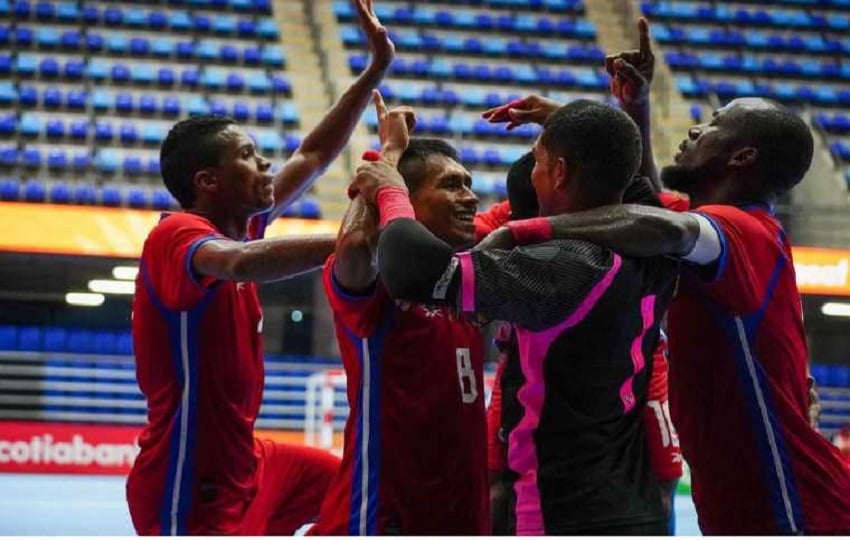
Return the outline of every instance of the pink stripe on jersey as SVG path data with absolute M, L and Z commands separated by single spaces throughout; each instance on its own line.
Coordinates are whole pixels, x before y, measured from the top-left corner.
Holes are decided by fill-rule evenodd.
M 470 252 L 464 252 L 456 254 L 461 266 L 461 276 L 462 280 L 461 285 L 461 309 L 465 312 L 475 312 L 475 277 L 474 266 Z
M 610 287 L 622 264 L 622 259 L 614 253 L 612 267 L 592 289 L 579 306 L 565 321 L 554 327 L 541 332 L 533 332 L 517 327 L 521 368 L 526 381 L 518 392 L 517 396 L 524 409 L 524 416 L 508 438 L 508 462 L 511 469 L 520 476 L 514 485 L 516 496 L 516 535 L 545 535 L 539 489 L 537 483 L 538 459 L 533 435 L 539 424 L 545 396 L 545 384 L 543 372 L 543 363 L 552 342 L 564 331 L 582 322 L 602 296 Z
M 654 322 L 654 307 L 656 296 L 650 295 L 643 298 L 641 302 L 642 329 L 638 336 L 632 342 L 630 353 L 634 368 L 633 372 L 626 380 L 620 388 L 620 399 L 623 404 L 625 413 L 629 412 L 636 404 L 636 400 L 633 390 L 633 382 L 635 375 L 644 369 L 645 365 L 645 360 L 642 347 L 644 338 L 647 332 L 652 326 Z

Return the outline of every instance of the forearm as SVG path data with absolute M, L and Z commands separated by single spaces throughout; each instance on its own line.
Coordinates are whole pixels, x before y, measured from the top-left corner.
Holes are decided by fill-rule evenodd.
M 639 103 L 634 104 L 624 110 L 638 126 L 641 135 L 642 143 L 642 156 L 639 174 L 649 178 L 656 192 L 660 192 L 662 188 L 653 153 L 651 138 L 651 119 L 649 99 L 647 98 Z
M 298 237 L 285 237 L 252 241 L 245 243 L 233 257 L 226 271 L 226 275 L 215 277 L 239 281 L 254 281 L 263 282 L 281 280 L 309 271 L 321 266 L 334 249 L 335 235 L 323 234 Z
M 322 120 L 303 141 L 299 151 L 308 156 L 325 168 L 335 159 L 345 146 L 370 100 L 372 90 L 376 88 L 384 77 L 386 69 L 373 64 L 370 64 L 325 115 Z
M 439 281 L 447 278 L 451 279 L 457 276 L 445 275 L 452 261 L 453 251 L 449 245 L 435 236 L 421 224 L 412 219 L 397 219 L 390 222 L 381 233 L 378 250 L 378 261 L 381 278 L 392 296 L 401 299 L 420 302 L 439 302 L 454 303 L 455 298 L 456 284 L 446 283 L 442 294 L 435 295 L 435 289 Z
M 627 204 L 603 207 L 587 211 L 549 217 L 552 239 L 573 239 L 591 242 L 608 248 L 623 255 L 641 257 L 663 255 L 680 256 L 688 253 L 692 250 L 699 235 L 699 223 L 692 217 L 686 214 L 642 205 Z
M 334 276 L 339 284 L 347 291 L 353 293 L 359 293 L 369 288 L 376 280 L 378 271 L 376 254 L 378 233 L 377 228 L 377 216 L 375 210 L 363 200 L 362 196 L 357 196 L 351 202 L 342 221 L 335 248 Z

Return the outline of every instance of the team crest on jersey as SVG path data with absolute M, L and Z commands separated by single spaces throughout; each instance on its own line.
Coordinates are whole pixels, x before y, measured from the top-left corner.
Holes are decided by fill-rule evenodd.
M 420 305 L 419 307 L 426 318 L 430 319 L 432 318 L 443 317 L 443 313 L 441 308 L 431 308 L 424 305 Z

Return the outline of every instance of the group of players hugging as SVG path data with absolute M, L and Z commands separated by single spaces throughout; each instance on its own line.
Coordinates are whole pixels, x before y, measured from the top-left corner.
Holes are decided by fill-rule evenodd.
M 776 102 L 756 98 L 736 99 L 687 132 L 673 163 L 657 171 L 650 146 L 649 91 L 654 65 L 647 21 L 639 21 L 639 48 L 606 58 L 617 107 L 584 99 L 561 105 L 534 94 L 482 113 L 484 119 L 512 128 L 530 122 L 543 127 L 531 151 L 510 168 L 507 200 L 480 214 L 470 174 L 449 142 L 410 136 L 416 117 L 411 107 L 387 108 L 377 90 L 394 57 L 394 46 L 368 0 L 352 0 L 372 52 L 370 63 L 275 175 L 245 132 L 227 117 L 195 117 L 174 124 L 161 147 L 161 176 L 183 211 L 165 214 L 144 243 L 133 308 L 133 332 L 138 381 L 150 409 L 126 491 L 131 517 L 138 534 L 327 535 L 664 535 L 671 532 L 673 491 L 686 458 L 701 530 L 708 534 L 850 534 L 850 473 L 832 446 L 811 425 L 812 394 L 801 308 L 788 239 L 773 212 L 773 202 L 802 179 L 812 159 L 813 137 L 804 122 Z M 257 439 L 253 431 L 263 392 L 262 317 L 256 283 L 294 276 L 319 267 L 333 315 L 350 405 L 341 460 L 323 450 Z M 370 102 L 377 110 L 381 151 L 368 151 L 354 174 L 339 234 L 263 239 L 264 227 L 315 181 L 340 153 Z M 485 411 L 483 375 L 486 324 L 495 321 L 499 363 L 490 407 Z

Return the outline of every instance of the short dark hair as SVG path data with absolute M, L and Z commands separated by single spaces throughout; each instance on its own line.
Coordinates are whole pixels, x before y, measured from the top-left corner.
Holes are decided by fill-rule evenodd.
M 642 149 L 640 132 L 634 122 L 621 110 L 600 102 L 584 99 L 580 99 L 563 106 L 550 115 L 544 124 L 540 142 L 553 158 L 565 158 L 569 168 L 577 173 L 584 188 L 597 197 L 607 197 L 621 191 L 625 188 L 640 165 Z
M 166 187 L 184 209 L 192 206 L 194 202 L 193 176 L 201 169 L 215 165 L 218 161 L 224 143 L 218 137 L 219 133 L 237 122 L 228 117 L 206 115 L 189 118 L 176 123 L 170 130 L 162 143 L 160 151 L 160 170 Z
M 536 193 L 530 177 L 535 164 L 534 154 L 530 152 L 525 154 L 512 164 L 507 175 L 507 192 L 511 210 L 511 220 L 526 219 L 539 216 L 539 206 Z
M 408 146 L 399 160 L 398 169 L 402 176 L 409 191 L 414 193 L 425 176 L 427 159 L 432 155 L 443 155 L 460 163 L 460 159 L 456 149 L 444 140 L 433 138 L 422 138 L 416 137 L 409 140 Z
M 755 147 L 758 151 L 757 166 L 760 170 L 762 179 L 768 183 L 774 195 L 781 196 L 802 180 L 811 165 L 814 144 L 811 131 L 802 119 L 782 105 L 772 100 L 764 100 L 772 106 L 747 109 L 742 118 L 734 123 L 735 129 L 743 144 Z

